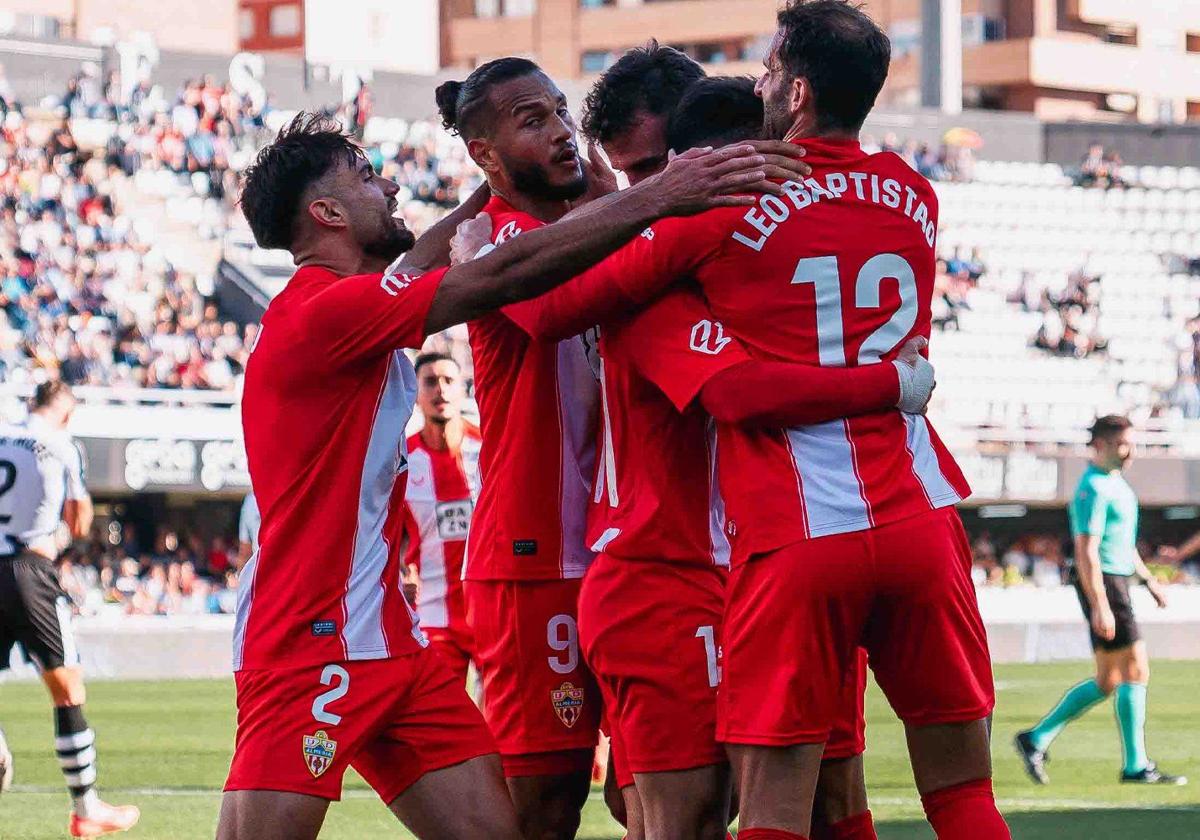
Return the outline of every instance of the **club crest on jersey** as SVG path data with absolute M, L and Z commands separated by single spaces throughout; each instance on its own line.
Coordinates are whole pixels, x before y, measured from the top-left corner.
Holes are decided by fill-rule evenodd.
M 314 778 L 319 778 L 332 764 L 336 752 L 337 742 L 328 738 L 325 730 L 319 730 L 312 735 L 303 736 L 303 753 L 305 762 Z
M 569 728 L 573 727 L 580 718 L 584 702 L 585 694 L 583 687 L 576 687 L 570 681 L 561 683 L 560 688 L 551 690 L 551 703 L 555 712 L 564 725 Z

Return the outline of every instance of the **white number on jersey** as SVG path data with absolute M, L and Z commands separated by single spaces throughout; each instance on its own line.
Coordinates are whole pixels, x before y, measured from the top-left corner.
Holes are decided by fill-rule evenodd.
M 716 644 L 714 627 L 711 625 L 699 626 L 694 637 L 703 639 L 706 654 L 708 683 L 713 688 L 718 688 L 721 678 L 718 649 Z
M 900 306 L 883 325 L 865 339 L 859 350 L 858 365 L 876 363 L 902 341 L 916 323 L 918 308 L 915 274 L 910 264 L 899 255 L 884 252 L 867 260 L 858 273 L 855 286 L 855 306 L 860 309 L 880 308 L 880 287 L 885 278 L 895 278 L 899 284 Z M 814 284 L 817 320 L 818 354 L 821 366 L 846 366 L 842 309 L 842 296 L 838 262 L 836 255 L 801 259 L 797 264 L 791 284 Z
M 574 617 L 566 614 L 559 614 L 550 619 L 547 628 L 547 643 L 552 650 L 565 652 L 565 662 L 562 655 L 548 657 L 548 664 L 553 671 L 563 675 L 572 673 L 577 669 L 579 657 L 579 649 L 577 625 Z
M 320 679 L 322 685 L 330 685 L 336 678 L 337 684 L 329 690 L 317 696 L 314 700 L 312 706 L 312 715 L 318 722 L 333 726 L 339 724 L 342 719 L 341 715 L 326 710 L 327 705 L 340 699 L 348 693 L 350 676 L 341 665 L 331 664 L 326 666 L 322 672 Z

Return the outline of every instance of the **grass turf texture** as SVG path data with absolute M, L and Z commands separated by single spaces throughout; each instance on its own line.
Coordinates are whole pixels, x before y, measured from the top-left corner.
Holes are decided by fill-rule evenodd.
M 1152 840 L 1200 837 L 1200 708 L 1195 693 L 1200 681 L 1200 663 L 1156 662 L 1149 701 L 1148 739 L 1151 756 L 1169 771 L 1190 775 L 1194 783 L 1184 788 L 1147 788 L 1118 785 L 1119 743 L 1110 700 L 1070 727 L 1052 748 L 1051 785 L 1039 788 L 1028 782 L 1010 745 L 1014 732 L 1033 723 L 1072 684 L 1088 675 L 1087 663 L 998 667 L 999 700 L 994 733 L 997 795 L 1016 837 L 1025 840 Z M 168 681 L 160 682 L 96 682 L 89 686 L 88 717 L 98 734 L 100 790 L 111 802 L 138 804 L 143 810 L 142 822 L 128 837 L 173 840 L 212 837 L 233 736 L 233 687 L 231 681 Z M 68 800 L 51 749 L 52 719 L 43 687 L 35 684 L 0 684 L 0 719 L 16 758 L 15 790 L 0 797 L 0 839 L 35 840 L 64 837 Z M 874 686 L 868 701 L 868 785 L 880 837 L 889 840 L 930 838 L 907 766 L 902 731 Z M 408 837 L 354 773 L 349 773 L 343 802 L 332 805 L 322 838 Z M 621 836 L 595 791 L 585 812 L 579 838 L 606 840 Z

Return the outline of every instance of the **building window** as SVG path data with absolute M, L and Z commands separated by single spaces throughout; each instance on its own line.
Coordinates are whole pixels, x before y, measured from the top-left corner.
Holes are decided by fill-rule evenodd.
M 252 9 L 243 8 L 239 12 L 238 24 L 239 28 L 239 39 L 244 42 L 253 39 L 255 35 L 256 27 L 255 15 Z
M 1190 53 L 1200 53 L 1200 33 L 1186 33 L 1186 51 Z
M 295 38 L 301 34 L 301 8 L 297 5 L 281 5 L 271 8 L 269 15 L 269 33 L 272 38 Z
M 1200 121 L 1200 101 L 1193 101 L 1189 100 L 1186 104 L 1186 116 L 1189 121 Z
M 607 6 L 612 6 L 616 4 L 616 0 L 580 0 L 580 7 L 586 9 L 599 8 Z
M 604 71 L 615 62 L 616 58 L 614 53 L 603 51 L 585 51 L 581 57 L 581 69 L 583 73 L 593 74 L 600 73 Z

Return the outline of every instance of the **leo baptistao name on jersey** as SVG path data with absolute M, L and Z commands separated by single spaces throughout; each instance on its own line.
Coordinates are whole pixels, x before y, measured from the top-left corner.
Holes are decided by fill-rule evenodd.
M 895 178 L 880 174 L 855 171 L 833 171 L 799 181 L 789 180 L 781 183 L 784 198 L 768 194 L 760 197 L 756 205 L 750 208 L 743 217 L 747 227 L 732 232 L 732 239 L 757 252 L 761 250 L 773 234 L 795 213 L 802 212 L 823 202 L 849 201 L 875 205 L 902 214 L 919 227 L 927 244 L 933 248 L 937 229 L 936 207 L 930 208 L 917 190 Z M 921 179 L 924 193 L 928 193 L 928 183 Z M 922 177 L 914 172 L 915 179 Z

